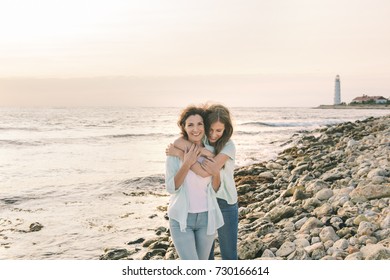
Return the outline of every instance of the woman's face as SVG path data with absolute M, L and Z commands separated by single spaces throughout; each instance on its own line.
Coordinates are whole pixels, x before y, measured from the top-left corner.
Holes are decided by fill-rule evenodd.
M 208 137 L 210 144 L 214 144 L 221 138 L 223 134 L 225 129 L 225 125 L 219 121 L 218 121 L 211 124 Z
M 192 115 L 187 118 L 185 122 L 185 126 L 184 128 L 188 136 L 188 140 L 194 143 L 199 144 L 200 144 L 205 133 L 203 118 L 199 115 L 198 114 L 196 115 Z

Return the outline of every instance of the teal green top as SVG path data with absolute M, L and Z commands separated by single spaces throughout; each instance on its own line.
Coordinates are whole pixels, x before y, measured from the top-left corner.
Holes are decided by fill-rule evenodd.
M 222 149 L 220 153 L 227 155 L 229 158 L 226 162 L 224 166 L 221 170 L 220 176 L 221 178 L 221 185 L 219 189 L 216 194 L 216 197 L 222 199 L 226 200 L 228 204 L 235 204 L 238 198 L 237 193 L 236 187 L 234 179 L 235 159 L 236 150 L 234 142 L 231 140 L 229 140 Z M 207 138 L 204 141 L 205 146 L 208 148 L 210 147 Z

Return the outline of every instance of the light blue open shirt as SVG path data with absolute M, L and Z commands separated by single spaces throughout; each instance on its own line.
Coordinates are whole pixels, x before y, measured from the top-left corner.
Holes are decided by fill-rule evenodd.
M 175 187 L 174 177 L 182 165 L 182 161 L 177 157 L 167 156 L 166 167 L 165 182 L 167 191 L 171 194 L 170 202 L 168 210 L 168 217 L 177 221 L 180 225 L 180 230 L 184 233 L 187 226 L 187 220 L 189 204 L 188 187 L 185 181 L 177 190 Z M 222 214 L 217 202 L 216 195 L 211 182 L 207 186 L 208 221 L 207 232 L 208 235 L 212 235 L 216 234 L 218 228 L 222 227 L 224 223 Z M 213 147 L 206 145 L 206 148 L 213 151 Z M 223 183 L 221 178 L 221 188 Z

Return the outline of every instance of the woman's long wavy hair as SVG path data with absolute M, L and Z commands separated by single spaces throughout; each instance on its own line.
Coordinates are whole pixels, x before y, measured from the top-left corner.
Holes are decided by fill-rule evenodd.
M 232 136 L 233 132 L 233 126 L 231 117 L 230 112 L 226 107 L 220 104 L 214 104 L 205 107 L 206 115 L 206 132 L 208 136 L 209 134 L 210 128 L 212 124 L 218 121 L 224 124 L 225 128 L 223 134 L 221 138 L 217 140 L 214 146 L 216 155 L 219 153 Z

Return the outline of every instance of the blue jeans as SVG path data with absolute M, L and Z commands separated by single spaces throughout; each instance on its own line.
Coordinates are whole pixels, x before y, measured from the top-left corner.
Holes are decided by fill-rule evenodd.
M 238 204 L 228 204 L 226 200 L 221 199 L 217 198 L 218 203 L 223 216 L 224 221 L 224 225 L 218 229 L 218 236 L 222 260 L 238 260 L 237 253 L 238 227 Z M 213 244 L 209 257 L 210 261 L 214 259 L 214 246 Z
M 172 219 L 169 220 L 170 228 L 171 235 L 177 252 L 181 260 L 207 260 L 216 235 L 207 235 L 208 216 L 208 212 L 203 212 L 201 213 L 188 213 L 187 220 L 187 225 L 185 233 L 180 231 L 180 224 L 176 220 Z

